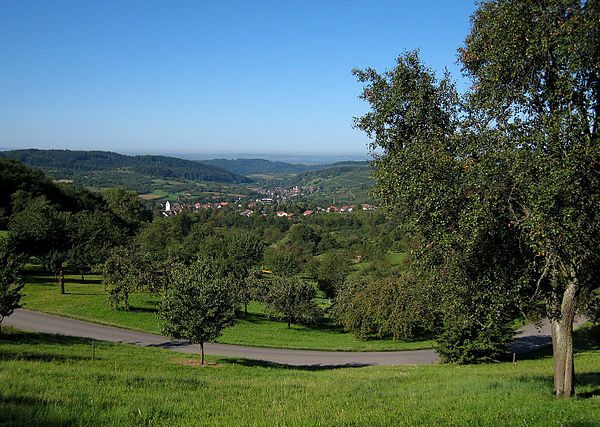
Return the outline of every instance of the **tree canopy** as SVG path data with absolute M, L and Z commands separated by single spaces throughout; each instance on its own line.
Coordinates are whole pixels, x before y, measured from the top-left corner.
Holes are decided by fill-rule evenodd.
M 600 251 L 600 183 L 598 114 L 600 110 L 600 2 L 596 1 L 520 2 L 506 0 L 482 2 L 473 16 L 471 31 L 459 53 L 464 69 L 474 86 L 461 97 L 446 74 L 439 82 L 413 51 L 400 56 L 394 69 L 381 75 L 371 69 L 354 71 L 359 80 L 365 84 L 361 97 L 370 103 L 371 111 L 354 122 L 372 138 L 377 198 L 403 220 L 407 229 L 422 242 L 418 253 L 422 268 L 435 268 L 443 296 L 445 318 L 440 350 L 444 356 L 457 360 L 456 349 L 467 340 L 481 344 L 462 348 L 496 355 L 512 337 L 507 326 L 518 313 L 535 314 L 539 299 L 545 302 L 545 313 L 552 323 L 555 370 L 555 390 L 558 397 L 570 397 L 573 387 L 572 327 L 577 300 L 598 288 L 597 279 Z

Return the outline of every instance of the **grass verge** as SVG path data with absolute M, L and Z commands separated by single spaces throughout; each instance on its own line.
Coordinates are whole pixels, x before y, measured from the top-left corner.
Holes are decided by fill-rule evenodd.
M 600 424 L 600 352 L 598 344 L 598 328 L 577 331 L 579 352 L 575 356 L 577 396 L 570 401 L 556 401 L 552 394 L 552 359 L 545 355 L 512 363 L 467 366 L 447 365 L 345 368 L 291 367 L 247 360 L 208 356 L 208 361 L 216 365 L 205 367 L 197 366 L 197 356 L 164 350 L 101 342 L 95 342 L 95 361 L 91 360 L 91 340 L 13 331 L 0 337 L 0 425 L 343 425 L 571 425 L 588 426 Z

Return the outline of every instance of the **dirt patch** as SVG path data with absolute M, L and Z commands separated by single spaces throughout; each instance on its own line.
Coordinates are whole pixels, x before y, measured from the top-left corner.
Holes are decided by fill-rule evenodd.
M 216 363 L 212 362 L 206 362 L 206 360 L 204 365 L 201 364 L 200 360 L 192 359 L 174 359 L 176 360 L 171 360 L 171 362 L 185 365 L 203 367 L 221 367 L 224 365 Z
M 144 200 L 151 200 L 160 198 L 162 196 L 151 194 L 140 194 L 142 195 L 138 195 L 138 197 Z
M 57 179 L 59 180 L 54 180 L 54 182 L 59 183 L 71 183 L 75 182 L 71 179 Z

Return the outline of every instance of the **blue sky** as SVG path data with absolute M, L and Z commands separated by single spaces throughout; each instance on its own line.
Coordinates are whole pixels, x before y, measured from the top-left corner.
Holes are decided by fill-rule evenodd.
M 475 9 L 474 1 L 272 1 L 80 1 L 35 1 L 3 0 L 0 5 L 0 148 L 42 148 L 91 149 L 145 153 L 299 153 L 312 154 L 330 153 L 367 154 L 368 138 L 352 126 L 352 117 L 366 113 L 368 105 L 357 98 L 362 88 L 350 71 L 354 68 L 372 67 L 382 72 L 393 67 L 395 58 L 404 51 L 420 48 L 422 60 L 440 74 L 446 65 L 457 79 L 461 78 L 455 51 L 469 31 L 469 17 Z

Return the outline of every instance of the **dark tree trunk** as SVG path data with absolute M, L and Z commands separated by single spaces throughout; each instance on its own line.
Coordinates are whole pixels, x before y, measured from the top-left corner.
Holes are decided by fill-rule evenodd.
M 289 320 L 287 323 L 287 328 L 290 329 L 291 327 L 291 323 Z
M 577 280 L 571 276 L 567 282 L 567 286 L 562 296 L 561 306 L 555 308 L 559 310 L 553 310 L 554 313 L 561 313 L 558 315 L 554 314 L 551 318 L 553 354 L 554 380 L 554 388 L 557 399 L 569 399 L 574 393 L 574 371 L 573 348 L 573 326 L 575 314 L 575 308 L 577 300 L 579 288 Z M 559 300 L 558 295 L 556 295 L 555 301 Z
M 201 351 L 201 365 L 203 365 L 205 364 L 204 351 L 203 342 L 200 343 Z
M 64 277 L 62 269 L 59 273 L 59 282 L 60 286 L 61 294 L 65 294 Z
M 244 313 L 245 317 L 247 317 L 248 311 L 248 303 L 245 303 L 244 306 Z

